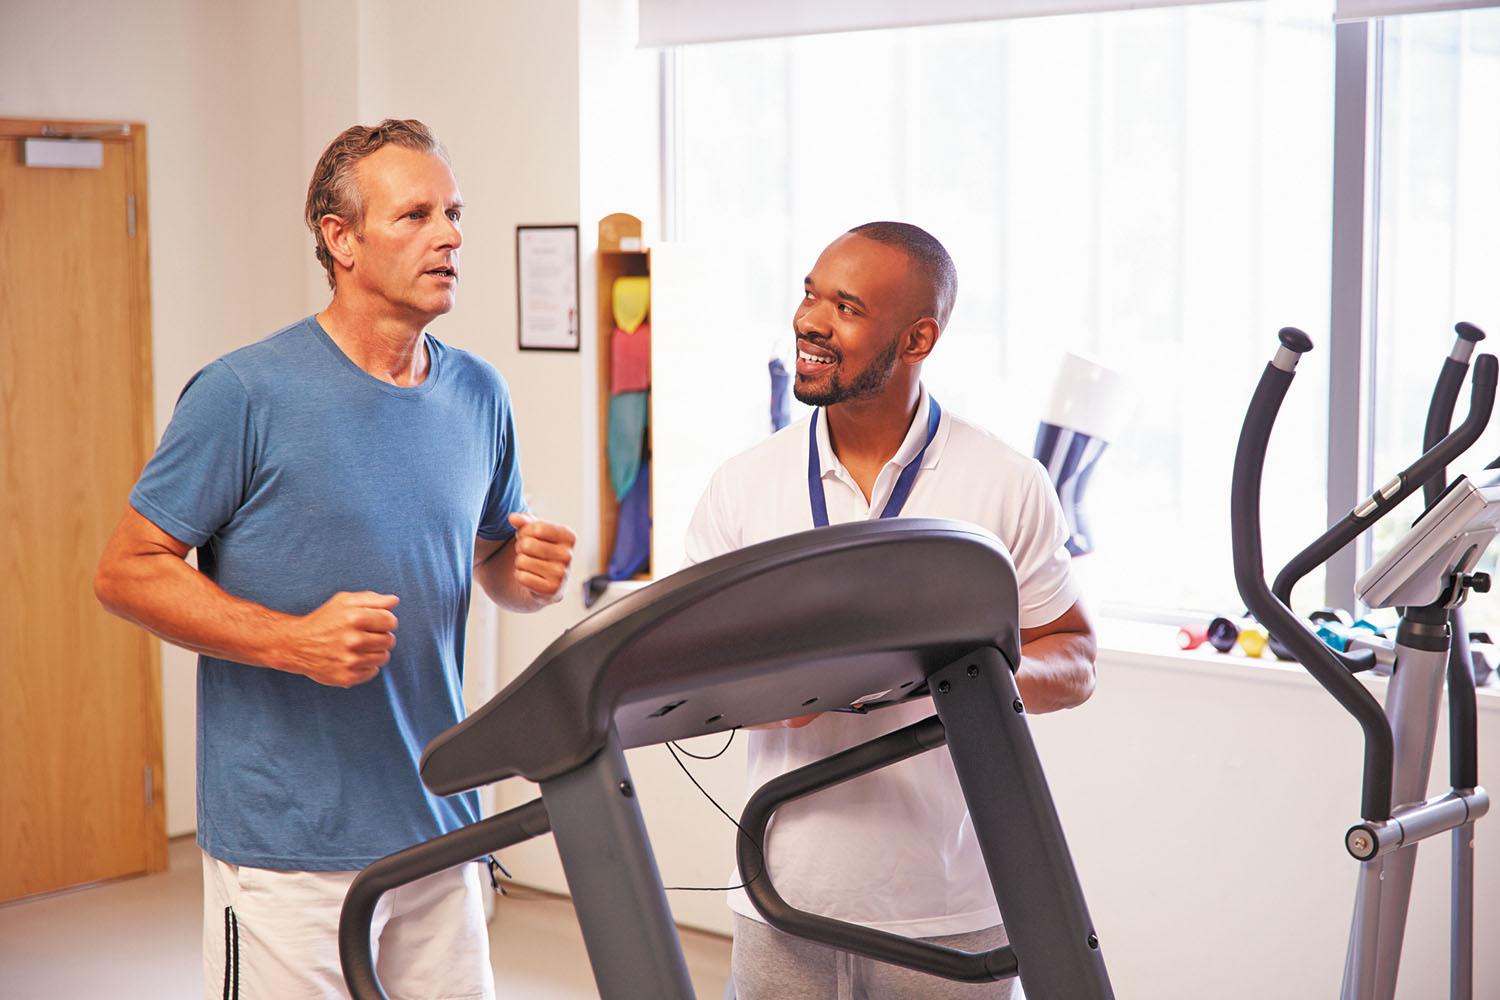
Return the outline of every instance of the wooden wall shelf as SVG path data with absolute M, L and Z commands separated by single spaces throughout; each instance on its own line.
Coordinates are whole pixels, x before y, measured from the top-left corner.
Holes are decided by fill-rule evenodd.
M 598 573 L 605 573 L 614 548 L 619 506 L 612 490 L 608 464 L 608 422 L 611 379 L 611 339 L 615 324 L 612 301 L 614 281 L 621 276 L 650 276 L 650 251 L 643 246 L 640 219 L 624 213 L 616 213 L 599 220 L 598 232 L 596 316 L 598 429 L 600 518 L 598 536 L 600 543 Z M 647 571 L 637 575 L 636 579 L 649 579 L 652 568 L 648 564 Z M 647 430 L 648 454 L 653 422 L 648 418 Z

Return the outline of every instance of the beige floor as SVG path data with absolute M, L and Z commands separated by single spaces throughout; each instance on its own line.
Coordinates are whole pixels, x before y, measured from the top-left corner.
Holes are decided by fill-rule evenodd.
M 0 907 L 0 1000 L 196 1000 L 201 997 L 199 964 L 201 896 L 200 854 L 190 837 L 171 843 L 169 871 Z M 580 1000 L 597 996 L 573 910 L 567 900 L 522 889 L 500 901 L 490 930 L 498 996 L 523 1000 Z M 696 990 L 701 1000 L 719 1000 L 728 972 L 730 941 L 715 935 L 686 930 L 682 935 L 683 949 Z

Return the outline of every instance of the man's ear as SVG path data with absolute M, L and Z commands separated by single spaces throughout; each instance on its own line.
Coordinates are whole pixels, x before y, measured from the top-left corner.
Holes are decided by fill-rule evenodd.
M 354 244 L 361 240 L 355 226 L 347 224 L 339 215 L 325 214 L 318 222 L 326 246 L 337 265 L 343 269 L 352 269 L 354 261 Z
M 933 349 L 942 332 L 934 317 L 923 317 L 911 325 L 906 331 L 904 344 L 901 353 L 901 360 L 908 364 L 917 364 L 926 359 Z

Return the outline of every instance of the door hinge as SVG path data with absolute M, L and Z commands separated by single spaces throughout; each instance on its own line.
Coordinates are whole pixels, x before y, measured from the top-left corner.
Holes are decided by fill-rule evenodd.
M 129 238 L 134 238 L 137 232 L 136 213 L 136 197 L 132 194 L 127 196 L 127 230 Z
M 144 782 L 145 802 L 148 807 L 154 803 L 154 774 L 152 766 L 148 765 L 144 769 Z

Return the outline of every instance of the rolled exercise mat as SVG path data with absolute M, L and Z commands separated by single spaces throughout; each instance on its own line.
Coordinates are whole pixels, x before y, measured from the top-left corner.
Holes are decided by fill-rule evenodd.
M 1095 544 L 1083 506 L 1084 493 L 1107 443 L 1117 438 L 1126 414 L 1126 397 L 1121 376 L 1113 370 L 1072 353 L 1065 354 L 1057 374 L 1050 399 L 1038 428 L 1033 454 L 1047 470 L 1061 502 L 1070 533 L 1065 546 L 1075 558 L 1093 551 Z

